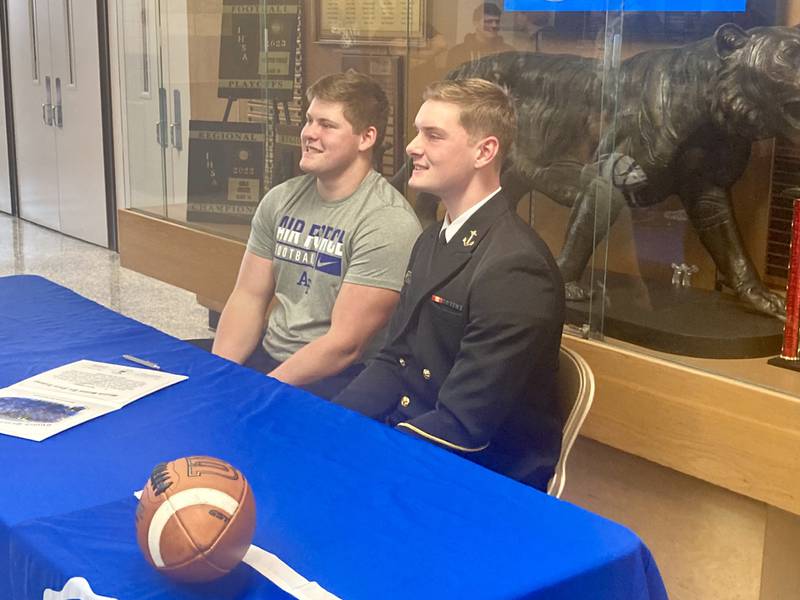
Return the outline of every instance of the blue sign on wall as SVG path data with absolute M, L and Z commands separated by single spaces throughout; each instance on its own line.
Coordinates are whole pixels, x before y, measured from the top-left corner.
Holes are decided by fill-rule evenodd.
M 566 12 L 575 11 L 602 11 L 609 10 L 616 11 L 624 9 L 625 12 L 640 11 L 666 12 L 671 11 L 737 12 L 744 12 L 746 8 L 746 0 L 504 0 L 504 7 L 506 11 L 543 11 L 547 12 L 556 11 Z

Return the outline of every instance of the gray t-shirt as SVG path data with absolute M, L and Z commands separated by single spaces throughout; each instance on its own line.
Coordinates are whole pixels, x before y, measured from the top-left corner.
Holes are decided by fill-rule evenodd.
M 419 222 L 407 201 L 378 172 L 370 171 L 355 192 L 343 200 L 325 201 L 317 193 L 315 176 L 305 175 L 292 179 L 270 190 L 261 201 L 254 216 L 247 250 L 263 258 L 272 260 L 277 302 L 272 311 L 263 343 L 265 350 L 277 360 L 284 361 L 302 347 L 326 333 L 330 327 L 331 312 L 343 282 L 400 291 L 412 247 L 421 230 Z M 383 341 L 383 335 L 376 335 L 363 358 L 371 357 Z

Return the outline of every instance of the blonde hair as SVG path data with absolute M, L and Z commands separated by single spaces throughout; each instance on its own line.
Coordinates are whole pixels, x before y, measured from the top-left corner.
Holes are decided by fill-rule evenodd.
M 469 78 L 467 79 L 438 81 L 431 84 L 424 90 L 423 99 L 451 103 L 460 107 L 460 122 L 472 140 L 491 135 L 497 138 L 499 142 L 498 156 L 500 161 L 509 156 L 513 149 L 516 126 L 516 111 L 509 95 L 502 87 L 483 79 Z
M 388 121 L 389 105 L 387 97 L 384 91 L 376 81 L 370 77 L 350 69 L 346 72 L 324 76 L 318 80 L 307 89 L 306 96 L 309 102 L 316 98 L 321 101 L 342 103 L 344 116 L 351 125 L 355 133 L 361 133 L 371 126 L 375 127 L 377 131 L 376 141 L 373 147 L 373 152 L 380 152 Z

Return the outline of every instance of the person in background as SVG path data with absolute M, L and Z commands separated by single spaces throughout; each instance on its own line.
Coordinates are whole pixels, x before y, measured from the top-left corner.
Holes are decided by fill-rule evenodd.
M 453 68 L 467 62 L 476 60 L 487 55 L 516 50 L 513 46 L 506 43 L 499 32 L 502 11 L 497 5 L 491 2 L 484 2 L 477 6 L 473 13 L 474 32 L 466 35 L 463 42 L 453 47 L 448 53 L 446 63 L 449 68 Z

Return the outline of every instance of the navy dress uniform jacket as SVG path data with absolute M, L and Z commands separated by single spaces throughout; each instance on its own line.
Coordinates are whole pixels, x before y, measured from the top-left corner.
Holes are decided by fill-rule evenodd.
M 541 238 L 511 210 L 500 192 L 473 214 L 446 246 L 439 240 L 440 224 L 429 227 L 421 234 L 412 252 L 400 301 L 389 325 L 387 344 L 364 370 L 334 401 L 376 419 L 406 432 L 432 441 L 491 469 L 543 490 L 551 477 L 560 452 L 561 424 L 553 393 L 565 307 L 562 278 L 551 254 Z

